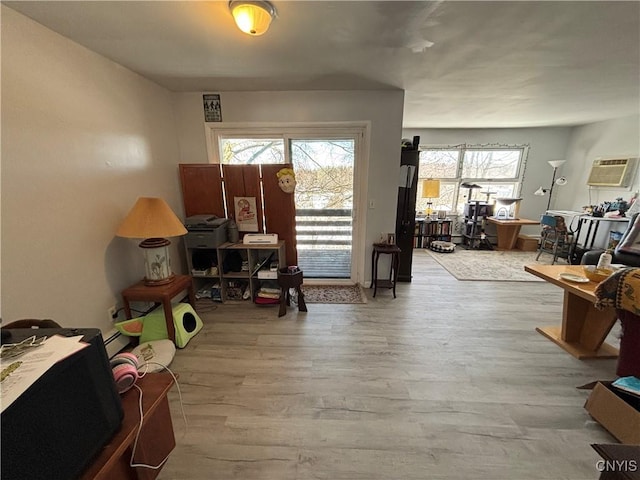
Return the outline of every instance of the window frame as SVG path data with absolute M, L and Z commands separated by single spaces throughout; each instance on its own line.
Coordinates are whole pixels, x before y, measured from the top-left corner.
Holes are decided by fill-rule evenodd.
M 453 145 L 433 144 L 419 145 L 420 157 L 423 152 L 436 150 L 441 151 L 447 150 L 454 151 L 458 151 L 458 156 L 455 177 L 431 177 L 418 170 L 418 182 L 428 178 L 441 180 L 441 184 L 454 184 L 452 208 L 448 213 L 450 215 L 461 215 L 464 207 L 464 202 L 461 202 L 461 194 L 464 189 L 461 184 L 466 182 L 475 183 L 486 185 L 514 184 L 514 197 L 518 198 L 521 193 L 523 185 L 530 144 L 457 144 Z M 516 172 L 516 176 L 503 178 L 463 177 L 462 174 L 464 162 L 465 152 L 472 150 L 490 151 L 509 150 L 520 150 L 520 155 Z M 473 199 L 482 199 L 481 191 L 474 191 Z
M 353 138 L 355 142 L 354 174 L 352 220 L 353 224 L 352 249 L 352 264 L 351 281 L 358 283 L 364 283 L 365 261 L 365 242 L 367 227 L 367 210 L 369 163 L 369 151 L 372 125 L 370 121 L 350 121 L 346 122 L 317 122 L 309 123 L 305 122 L 295 123 L 284 122 L 266 123 L 259 122 L 253 123 L 242 123 L 228 122 L 222 123 L 212 122 L 204 124 L 208 163 L 221 165 L 220 150 L 220 137 L 251 138 L 282 138 L 285 144 L 284 153 L 285 163 L 291 163 L 291 152 L 289 147 L 292 140 L 339 138 Z

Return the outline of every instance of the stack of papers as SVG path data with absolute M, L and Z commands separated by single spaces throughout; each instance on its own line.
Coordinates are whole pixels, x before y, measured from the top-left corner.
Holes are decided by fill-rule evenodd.
M 55 335 L 45 340 L 40 346 L 28 349 L 24 354 L 17 356 L 8 356 L 0 358 L 0 396 L 2 400 L 2 412 L 8 407 L 56 363 L 88 346 L 88 344 L 80 341 L 83 336 L 67 337 Z M 3 348 L 8 346 L 3 344 Z

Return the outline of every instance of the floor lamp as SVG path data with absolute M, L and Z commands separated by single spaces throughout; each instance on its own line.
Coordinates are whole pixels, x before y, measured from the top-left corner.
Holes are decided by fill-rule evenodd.
M 567 180 L 563 175 L 557 179 L 556 178 L 557 169 L 567 161 L 565 160 L 553 160 L 548 162 L 553 168 L 553 173 L 550 188 L 546 189 L 541 186 L 534 192 L 534 195 L 540 196 L 544 196 L 548 191 L 549 195 L 546 211 L 549 211 L 551 202 L 554 185 L 560 185 L 558 186 L 566 185 Z
M 440 180 L 436 179 L 426 179 L 422 181 L 422 198 L 428 198 L 427 206 L 428 205 L 426 213 L 427 217 L 430 217 L 432 214 L 432 199 L 440 197 Z

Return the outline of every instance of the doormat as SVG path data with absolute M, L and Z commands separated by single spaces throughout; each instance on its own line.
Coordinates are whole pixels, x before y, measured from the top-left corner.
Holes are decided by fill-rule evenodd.
M 525 252 L 514 250 L 507 251 L 467 250 L 457 247 L 454 253 L 440 253 L 423 250 L 426 254 L 431 256 L 453 276 L 459 281 L 545 281 L 523 270 L 525 265 L 545 264 L 550 265 L 553 257 L 547 254 L 540 255 L 540 260 L 536 261 L 537 252 Z M 555 263 L 562 266 L 567 264 L 565 259 L 560 259 Z
M 344 304 L 360 304 L 367 303 L 366 297 L 360 285 L 306 285 L 302 284 L 302 289 L 306 303 Z

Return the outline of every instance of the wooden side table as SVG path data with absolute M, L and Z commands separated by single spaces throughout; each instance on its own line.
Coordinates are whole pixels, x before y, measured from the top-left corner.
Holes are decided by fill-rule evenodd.
M 400 254 L 401 250 L 397 245 L 387 244 L 373 244 L 372 257 L 372 282 L 371 286 L 374 290 L 373 297 L 375 297 L 377 292 L 377 288 L 393 288 L 393 297 L 396 298 L 396 288 L 400 259 Z M 378 263 L 381 254 L 391 254 L 391 265 L 388 279 L 378 279 Z
M 175 447 L 175 441 L 167 394 L 174 382 L 172 375 L 166 373 L 149 373 L 135 383 L 142 389 L 142 405 L 144 418 L 134 457 L 134 462 L 155 466 L 161 463 Z M 140 392 L 134 388 L 122 395 L 124 416 L 121 428 L 82 475 L 80 480 L 100 480 L 123 479 L 151 480 L 156 478 L 161 470 L 130 466 L 131 452 L 140 423 L 139 402 Z
M 187 275 L 176 275 L 174 281 L 168 284 L 156 286 L 147 286 L 141 281 L 129 287 L 122 291 L 123 303 L 125 315 L 127 319 L 133 318 L 130 307 L 130 301 L 153 302 L 163 306 L 167 329 L 168 336 L 175 344 L 175 330 L 171 300 L 180 293 L 186 290 L 188 295 L 189 302 L 195 309 L 195 294 L 191 276 Z
M 298 307 L 299 311 L 304 312 L 308 312 L 301 287 L 303 280 L 303 271 L 299 270 L 290 273 L 286 268 L 281 268 L 278 273 L 278 283 L 281 289 L 280 296 L 280 304 L 278 317 L 280 317 L 286 314 L 286 307 L 290 305 L 290 288 L 295 288 L 297 293 Z
M 516 219 L 501 219 L 494 217 L 487 217 L 488 222 L 496 225 L 498 245 L 498 249 L 503 250 L 511 250 L 515 248 L 519 233 L 523 225 L 539 225 L 540 221 L 526 219 L 522 218 Z

